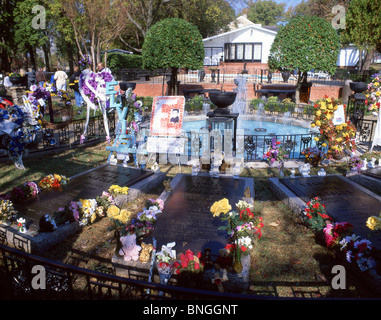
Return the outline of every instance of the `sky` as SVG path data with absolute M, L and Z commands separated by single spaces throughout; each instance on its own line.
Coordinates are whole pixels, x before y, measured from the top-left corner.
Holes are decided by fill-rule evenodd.
M 291 6 L 295 6 L 303 1 L 301 0 L 272 0 L 275 1 L 277 3 L 285 3 L 286 5 L 286 10 Z M 245 5 L 242 3 L 245 1 L 234 1 L 233 7 L 235 8 L 236 12 L 239 12 Z

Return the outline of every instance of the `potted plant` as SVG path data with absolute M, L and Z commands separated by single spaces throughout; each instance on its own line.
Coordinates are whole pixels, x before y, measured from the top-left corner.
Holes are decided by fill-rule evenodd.
M 350 167 L 351 171 L 358 172 L 360 171 L 363 165 L 364 161 L 360 158 L 356 156 L 353 156 L 349 159 L 348 163 Z
M 14 85 L 19 85 L 21 84 L 23 79 L 21 75 L 18 73 L 10 73 L 9 78 L 10 82 Z
M 272 137 L 271 143 L 267 151 L 263 156 L 263 159 L 269 162 L 270 166 L 273 166 L 277 164 L 282 167 L 282 164 L 285 158 L 288 158 L 288 155 L 283 148 L 280 141 L 276 141 L 276 137 Z

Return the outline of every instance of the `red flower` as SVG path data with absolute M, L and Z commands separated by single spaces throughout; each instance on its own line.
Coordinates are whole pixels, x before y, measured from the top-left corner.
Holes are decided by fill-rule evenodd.
M 243 246 L 242 245 L 240 249 L 242 250 L 240 251 L 246 252 L 247 248 Z

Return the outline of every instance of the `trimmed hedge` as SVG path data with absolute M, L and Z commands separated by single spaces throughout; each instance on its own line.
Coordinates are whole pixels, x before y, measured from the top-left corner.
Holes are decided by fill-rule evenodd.
M 142 56 L 133 54 L 110 53 L 109 53 L 107 56 L 107 67 L 111 69 L 113 71 L 115 71 L 119 69 L 141 69 L 142 67 Z

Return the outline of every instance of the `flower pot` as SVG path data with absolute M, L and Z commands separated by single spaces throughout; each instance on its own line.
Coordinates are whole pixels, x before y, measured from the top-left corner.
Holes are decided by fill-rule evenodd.
M 13 76 L 9 77 L 10 82 L 14 85 L 19 85 L 21 84 L 23 79 L 21 78 L 23 77 L 18 77 Z
M 361 93 L 367 90 L 367 84 L 364 82 L 351 82 L 350 85 L 351 90 L 355 92 L 356 93 Z
M 344 152 L 339 152 L 341 153 L 335 153 L 331 156 L 336 160 L 340 160 L 343 159 L 345 155 Z

